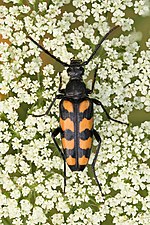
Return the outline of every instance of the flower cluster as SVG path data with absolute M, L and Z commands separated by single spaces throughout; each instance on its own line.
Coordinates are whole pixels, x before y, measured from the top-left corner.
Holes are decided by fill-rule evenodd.
M 143 118 L 138 122 L 132 120 L 131 114 L 138 111 L 144 115 L 150 115 L 150 38 L 147 40 L 145 50 L 141 50 L 139 42 L 143 36 L 134 29 L 134 16 L 147 17 L 150 11 L 150 5 L 148 0 L 133 1 L 129 0 L 109 0 L 105 1 L 87 0 L 60 0 L 44 1 L 30 0 L 24 4 L 18 0 L 3 0 L 3 5 L 0 6 L 0 31 L 3 40 L 0 44 L 0 100 L 0 157 L 1 161 L 0 180 L 0 224 L 27 225 L 41 224 L 46 225 L 85 225 L 98 225 L 104 222 L 119 225 L 150 225 L 150 187 L 149 183 L 150 171 L 148 163 L 150 151 L 150 122 Z M 29 40 L 28 35 L 41 44 L 56 57 L 69 64 L 72 57 L 76 56 L 84 61 L 89 58 L 95 46 L 99 41 L 109 30 L 112 23 L 120 26 L 121 30 L 113 33 L 115 37 L 105 40 L 102 50 L 85 68 L 85 74 L 83 78 L 90 89 L 92 82 L 90 74 L 98 64 L 97 77 L 93 97 L 99 99 L 108 110 L 111 117 L 124 122 L 130 122 L 129 128 L 125 125 L 106 120 L 105 116 L 101 107 L 95 105 L 94 112 L 94 128 L 99 132 L 102 139 L 102 144 L 96 164 L 96 173 L 101 185 L 104 196 L 102 196 L 94 180 L 90 165 L 82 172 L 71 172 L 67 166 L 67 178 L 66 195 L 63 194 L 63 162 L 51 138 L 51 131 L 58 126 L 59 109 L 59 100 L 52 108 L 49 116 L 35 117 L 31 114 L 43 114 L 47 110 L 59 87 L 60 71 L 63 79 L 63 89 L 68 81 L 67 70 L 63 69 L 50 58 L 45 58 L 36 45 Z M 97 142 L 93 140 L 93 149 L 89 163 L 92 163 Z M 49 59 L 49 63 L 45 64 Z

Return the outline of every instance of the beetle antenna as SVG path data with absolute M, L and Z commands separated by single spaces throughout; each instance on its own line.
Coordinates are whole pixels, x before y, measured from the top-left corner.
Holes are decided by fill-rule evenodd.
M 87 61 L 83 62 L 82 65 L 83 66 L 87 65 L 91 60 L 94 56 L 104 41 L 115 29 L 119 28 L 119 25 L 118 25 L 114 27 L 107 33 L 105 35 L 101 40 L 96 46 L 95 49 L 92 54 Z
M 54 59 L 65 67 L 69 67 L 70 65 L 66 63 L 61 61 L 61 60 L 57 58 L 53 55 L 47 50 L 39 44 L 29 36 L 28 37 L 29 39 L 43 51 L 48 55 L 52 57 Z

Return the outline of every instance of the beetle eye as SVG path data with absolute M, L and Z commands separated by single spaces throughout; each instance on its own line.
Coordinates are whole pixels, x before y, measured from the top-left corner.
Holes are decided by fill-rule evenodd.
M 72 71 L 72 67 L 70 67 L 67 69 L 67 73 L 70 73 Z
M 80 71 L 81 71 L 83 75 L 84 73 L 84 68 L 82 67 L 80 67 Z

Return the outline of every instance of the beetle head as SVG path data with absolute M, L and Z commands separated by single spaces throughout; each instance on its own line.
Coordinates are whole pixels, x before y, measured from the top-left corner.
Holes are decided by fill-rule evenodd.
M 70 77 L 70 79 L 81 79 L 83 74 L 84 74 L 84 69 L 82 65 L 82 61 L 78 59 L 73 59 L 75 58 L 71 59 L 70 65 L 68 69 L 67 68 L 67 72 Z

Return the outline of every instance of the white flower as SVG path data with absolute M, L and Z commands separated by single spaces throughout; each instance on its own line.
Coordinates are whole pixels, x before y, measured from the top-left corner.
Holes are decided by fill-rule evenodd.
M 45 225 L 47 218 L 46 220 L 46 216 L 45 216 L 43 211 L 42 208 L 36 206 L 36 207 L 33 208 L 33 213 L 29 215 L 29 223 L 35 224 L 40 223 L 44 223 Z
M 63 214 L 58 213 L 53 215 L 52 216 L 52 221 L 54 225 L 62 225 L 64 222 L 64 218 Z
M 0 11 L 0 18 L 1 18 L 5 17 L 8 13 L 8 10 L 6 6 L 2 6 L 1 4 Z
M 134 9 L 135 13 L 141 15 L 145 16 L 148 15 L 148 14 L 150 10 L 150 6 L 148 2 L 149 1 L 143 0 L 139 0 L 141 1 L 135 1 L 134 5 Z
M 70 210 L 68 204 L 63 201 L 63 198 L 59 198 L 58 201 L 58 203 L 56 203 L 56 208 L 58 212 L 62 212 L 65 213 L 63 212 L 68 213 Z
M 26 186 L 23 186 L 22 189 L 22 194 L 24 197 L 27 196 L 30 192 L 30 188 Z
M 21 30 L 20 32 L 16 32 L 14 33 L 14 37 L 11 37 L 9 38 L 11 42 L 18 45 L 19 46 L 23 44 L 26 40 L 26 36 Z M 22 25 L 21 26 L 22 28 Z
M 47 10 L 47 3 L 45 2 L 39 3 L 39 7 L 38 5 L 39 8 L 40 13 L 41 12 Z
M 20 202 L 21 206 L 21 214 L 24 216 L 30 215 L 31 213 L 32 206 L 30 202 L 26 199 L 22 199 Z
M 44 174 L 40 171 L 36 171 L 34 175 L 36 181 L 39 183 L 43 182 L 44 178 Z
M 19 190 L 16 189 L 11 192 L 11 197 L 15 199 L 19 199 L 21 196 L 21 194 Z
M 18 206 L 18 205 L 17 201 L 14 199 L 9 199 L 8 197 L 7 202 L 7 209 L 8 215 L 10 219 L 15 218 L 17 218 L 21 216 L 20 208 L 16 206 Z
M 6 155 L 2 161 L 1 162 L 3 166 L 4 164 L 5 170 L 5 171 L 9 173 L 13 173 L 16 172 L 17 168 L 16 165 L 15 156 L 11 155 Z
M 77 19 L 81 22 L 81 21 L 85 21 L 88 17 L 90 14 L 90 10 L 86 7 L 88 6 L 82 5 L 81 8 L 76 10 L 75 14 L 77 15 Z
M 9 145 L 6 143 L 0 143 L 0 153 L 1 155 L 6 153 L 9 149 Z
M 19 168 L 23 175 L 24 174 L 28 174 L 30 170 L 30 167 L 26 162 L 22 161 L 20 163 L 20 167 Z
M 1 84 L 0 82 L 0 92 L 3 94 L 7 94 L 10 90 L 10 89 L 7 83 L 6 82 L 2 82 Z
M 34 58 L 30 64 L 29 62 L 25 64 L 25 70 L 26 72 L 32 74 L 30 75 L 35 75 L 35 74 L 40 72 L 40 68 L 41 62 L 40 58 L 35 58 L 35 60 Z
M 20 218 L 15 218 L 17 219 L 13 219 L 12 224 L 17 225 L 23 225 L 23 220 Z

